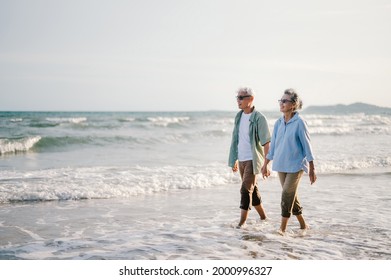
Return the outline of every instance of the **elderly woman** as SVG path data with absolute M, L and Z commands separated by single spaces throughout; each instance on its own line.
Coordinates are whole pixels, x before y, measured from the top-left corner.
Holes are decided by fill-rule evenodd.
M 273 132 L 269 151 L 261 171 L 264 176 L 268 176 L 268 163 L 273 160 L 272 170 L 277 171 L 282 186 L 281 207 L 281 212 L 282 218 L 279 233 L 284 234 L 286 230 L 289 218 L 292 214 L 296 216 L 300 224 L 300 229 L 306 229 L 307 226 L 302 214 L 302 207 L 299 201 L 297 193 L 300 180 L 302 176 L 303 172 L 309 173 L 310 183 L 313 184 L 316 180 L 314 164 L 314 159 L 310 142 L 310 137 L 306 123 L 302 118 L 297 111 L 302 108 L 302 102 L 296 91 L 292 89 L 286 89 L 280 101 L 280 110 L 284 115 L 276 121 Z

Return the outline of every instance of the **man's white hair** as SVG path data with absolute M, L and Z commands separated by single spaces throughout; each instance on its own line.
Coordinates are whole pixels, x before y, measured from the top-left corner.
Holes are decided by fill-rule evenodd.
M 255 96 L 255 92 L 249 87 L 241 87 L 237 90 L 237 94 L 245 93 L 246 95 Z

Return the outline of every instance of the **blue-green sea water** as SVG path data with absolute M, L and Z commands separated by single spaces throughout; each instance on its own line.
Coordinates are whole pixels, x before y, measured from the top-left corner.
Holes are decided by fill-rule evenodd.
M 391 172 L 391 116 L 383 114 L 342 114 L 338 115 L 302 114 L 309 126 L 319 181 L 311 187 L 305 177 L 299 191 L 311 228 L 305 237 L 297 238 L 294 230 L 289 237 L 281 237 L 275 234 L 280 219 L 279 208 L 280 187 L 275 175 L 260 183 L 264 203 L 270 218 L 269 222 L 263 224 L 256 220 L 255 210 L 251 215 L 247 229 L 239 231 L 234 229 L 239 215 L 239 177 L 226 166 L 235 112 L 0 112 L 0 259 L 233 259 L 237 258 L 282 259 L 391 259 L 390 223 L 388 216 L 391 198 L 390 184 Z M 280 112 L 265 112 L 271 129 Z M 295 222 L 292 218 L 291 229 L 295 229 Z

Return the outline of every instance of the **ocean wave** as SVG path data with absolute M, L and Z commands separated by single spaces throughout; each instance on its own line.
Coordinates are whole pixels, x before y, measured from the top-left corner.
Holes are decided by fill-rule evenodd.
M 34 118 L 26 120 L 29 127 L 38 128 L 47 128 L 60 126 L 67 125 L 75 125 L 73 126 L 86 125 L 87 123 L 87 118 L 85 117 L 48 117 L 44 118 Z
M 12 118 L 11 117 L 10 122 L 21 122 L 24 120 L 21 118 Z
M 363 135 L 361 134 L 378 135 L 391 135 L 391 120 L 390 116 L 384 115 L 349 114 L 351 115 L 305 115 L 304 118 L 309 127 L 310 133 L 316 135 L 351 135 L 356 134 Z
M 180 136 L 188 141 L 196 139 L 207 139 L 212 140 L 218 138 L 224 138 L 229 137 L 232 133 L 232 131 L 225 129 L 209 129 L 211 130 L 199 131 L 198 131 L 190 133 L 184 133 L 184 134 Z
M 32 128 L 47 128 L 59 126 L 59 123 L 40 122 L 31 122 L 28 126 Z
M 68 123 L 77 124 L 88 121 L 86 117 L 53 117 L 49 117 L 45 119 L 50 122 L 62 124 L 60 123 Z
M 386 126 L 377 126 L 373 125 L 363 126 L 353 126 L 348 124 L 344 124 L 340 125 L 336 124 L 335 126 L 309 126 L 309 131 L 311 135 L 329 135 L 333 136 L 352 135 L 391 135 L 391 128 Z
M 177 124 L 182 124 L 190 120 L 190 117 L 147 117 L 147 120 L 153 124 L 157 126 L 161 126 L 166 127 L 170 125 Z
M 57 137 L 47 136 L 27 136 L 29 137 L 15 138 L 10 138 L 0 139 L 0 155 L 32 151 L 39 153 L 42 152 L 57 150 L 61 150 L 68 147 L 73 147 L 74 150 L 83 145 L 102 146 L 109 145 L 115 143 L 125 143 L 129 144 L 146 143 L 152 143 L 149 141 L 140 139 L 130 136 L 97 137 L 95 136 L 61 136 Z
M 75 145 L 83 145 L 90 144 L 94 142 L 94 137 L 90 136 L 82 137 L 76 137 L 64 136 L 62 137 L 43 137 L 42 139 L 36 146 L 38 152 L 43 151 L 50 150 L 54 148 L 58 148 Z
M 319 160 L 316 161 L 316 169 L 318 173 L 323 174 L 335 174 L 342 173 L 363 172 L 367 172 L 370 170 L 386 170 L 391 167 L 391 157 L 387 155 L 383 157 L 367 157 L 359 159 L 348 159 L 335 161 Z
M 130 136 L 97 136 L 89 135 L 87 136 L 73 136 L 47 137 L 43 137 L 39 143 L 35 147 L 38 152 L 42 152 L 55 149 L 55 150 L 64 148 L 69 147 L 75 147 L 72 149 L 76 149 L 80 146 L 92 145 L 93 146 L 104 146 L 108 145 L 125 143 L 128 144 L 138 144 L 148 142 L 141 139 Z
M 127 117 L 125 118 L 119 118 L 118 121 L 121 122 L 133 122 L 137 119 L 133 117 Z
M 174 127 L 183 125 L 188 122 L 191 118 L 187 116 L 149 116 L 147 115 L 143 116 L 135 115 L 137 116 L 123 117 L 117 118 L 118 123 L 124 123 L 124 124 L 128 123 L 132 126 L 141 127 L 148 129 L 152 129 L 158 127 Z
M 238 182 L 238 178 L 228 171 L 226 167 L 218 164 L 206 166 L 168 166 L 157 168 L 135 166 L 126 168 L 111 167 L 67 168 L 31 171 L 27 172 L 15 171 L 2 171 L 0 182 L 0 203 L 31 201 L 71 200 L 88 199 L 124 198 L 141 195 L 149 195 L 155 193 L 177 190 L 209 188 L 219 185 L 223 185 L 233 182 Z
M 147 148 L 151 145 L 160 144 L 170 145 L 187 143 L 196 139 L 213 138 L 223 138 L 230 134 L 223 130 L 208 130 L 206 131 L 201 131 L 178 133 L 170 133 L 158 134 L 151 136 L 147 134 L 135 136 L 127 135 L 115 135 L 110 136 L 106 135 L 97 135 L 49 136 L 30 136 L 18 138 L 8 138 L 0 139 L 0 154 L 9 154 L 23 152 L 33 151 L 37 153 L 43 153 L 51 151 L 58 151 L 73 150 L 88 146 L 94 147 L 119 147 L 123 146 L 124 149 L 135 148 Z
M 16 153 L 29 151 L 35 145 L 43 138 L 40 136 L 28 136 L 30 137 L 14 138 L 10 138 L 0 139 L 0 155 L 10 153 Z

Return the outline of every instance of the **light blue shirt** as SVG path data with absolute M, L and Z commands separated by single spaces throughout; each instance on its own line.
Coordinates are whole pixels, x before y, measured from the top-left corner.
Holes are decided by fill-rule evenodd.
M 290 173 L 295 173 L 301 170 L 308 172 L 308 162 L 314 160 L 307 124 L 306 123 L 297 112 L 296 112 L 293 118 L 286 123 L 283 116 L 275 122 L 269 151 L 266 157 L 270 160 L 273 160 L 272 169 L 274 171 Z

